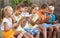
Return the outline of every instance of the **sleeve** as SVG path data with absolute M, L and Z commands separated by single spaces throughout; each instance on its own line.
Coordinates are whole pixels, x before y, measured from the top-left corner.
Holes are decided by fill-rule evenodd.
M 30 16 L 29 15 L 28 11 L 26 14 L 26 17 Z
M 28 11 L 27 14 L 28 15 L 29 15 Z
M 2 23 L 6 22 L 8 25 L 8 22 L 6 18 L 4 18 L 2 22 Z
M 1 30 L 4 30 L 4 22 L 9 23 L 6 21 L 8 20 L 4 18 L 1 25 Z
M 57 20 L 55 19 L 55 15 L 53 15 L 52 20 L 53 21 Z
M 46 13 L 46 16 L 48 16 L 48 13 Z

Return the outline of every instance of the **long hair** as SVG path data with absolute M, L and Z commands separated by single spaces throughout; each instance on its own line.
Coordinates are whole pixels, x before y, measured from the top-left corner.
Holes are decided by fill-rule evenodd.
M 2 8 L 1 11 L 2 15 L 2 19 L 5 17 L 4 12 L 4 8 Z

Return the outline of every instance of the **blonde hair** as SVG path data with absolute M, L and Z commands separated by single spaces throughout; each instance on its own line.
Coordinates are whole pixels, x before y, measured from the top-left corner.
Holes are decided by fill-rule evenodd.
M 10 7 L 12 6 L 8 6 L 4 7 L 4 12 L 6 12 L 7 11 L 9 7 Z
M 48 6 L 49 9 L 52 10 L 52 14 L 54 11 L 55 7 L 53 6 Z
M 8 6 L 4 7 L 4 13 L 5 17 L 7 13 L 7 10 L 9 10 L 9 8 L 13 8 L 11 6 Z

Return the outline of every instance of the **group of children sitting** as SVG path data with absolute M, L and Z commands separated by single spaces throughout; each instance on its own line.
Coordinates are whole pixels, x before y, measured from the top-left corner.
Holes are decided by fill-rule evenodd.
M 10 6 L 3 7 L 5 8 L 3 9 L 5 17 L 3 18 L 1 26 L 2 33 L 2 37 L 5 38 L 38 38 L 41 36 L 39 36 L 41 32 L 43 36 L 42 38 L 50 38 L 52 35 L 53 38 L 57 38 L 59 30 L 56 24 L 56 27 L 54 24 L 58 23 L 57 22 L 55 19 L 54 10 L 54 6 L 43 4 L 39 10 L 39 7 L 37 6 L 32 6 L 31 13 L 30 15 L 28 11 L 28 6 L 26 5 L 17 5 L 16 9 L 13 11 L 13 8 Z

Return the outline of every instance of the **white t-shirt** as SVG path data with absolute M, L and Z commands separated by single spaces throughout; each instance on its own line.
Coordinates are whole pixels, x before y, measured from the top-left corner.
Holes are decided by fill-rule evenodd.
M 27 12 L 23 12 L 22 11 L 21 16 L 26 17 L 30 16 L 29 15 L 29 13 Z
M 12 19 L 10 18 L 8 19 L 6 18 L 4 18 L 1 25 L 1 29 L 2 31 L 4 30 L 4 22 L 6 22 L 8 24 L 8 26 L 10 28 L 12 27 Z M 10 19 L 10 20 L 9 19 Z
M 17 31 L 21 31 L 26 32 L 24 29 L 26 28 L 30 28 L 28 27 L 28 23 L 27 21 L 25 25 L 24 28 L 22 28 L 20 24 L 16 30 Z

